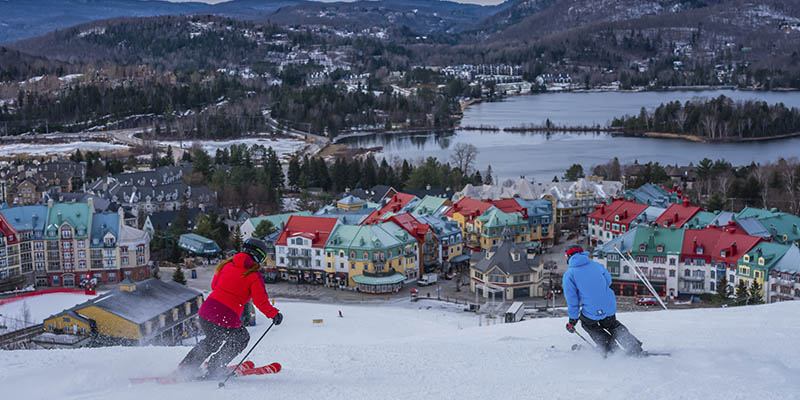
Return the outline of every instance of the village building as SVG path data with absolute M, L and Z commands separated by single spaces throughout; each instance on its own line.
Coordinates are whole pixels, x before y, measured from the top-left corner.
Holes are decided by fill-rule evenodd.
M 697 295 L 705 293 L 716 293 L 720 274 L 727 274 L 727 280 L 732 287 L 732 282 L 736 282 L 737 265 L 740 258 L 760 242 L 761 238 L 748 235 L 733 224 L 725 227 L 711 227 L 700 229 L 689 229 L 685 230 L 679 266 L 679 295 Z
M 442 271 L 447 273 L 464 270 L 468 266 L 469 254 L 464 254 L 465 247 L 463 239 L 463 235 L 456 222 L 449 220 L 445 217 L 438 217 L 426 215 L 413 214 L 415 219 L 430 226 L 433 230 L 439 244 L 439 257 L 438 261 Z
M 422 223 L 409 213 L 404 213 L 392 216 L 386 221 L 391 221 L 411 235 L 418 242 L 418 257 L 421 273 L 436 272 L 440 267 L 440 247 L 439 240 L 431 226 L 427 224 Z
M 781 301 L 797 300 L 800 299 L 800 249 L 795 245 L 791 245 L 781 258 L 770 268 L 767 283 L 763 285 L 766 299 L 769 303 Z
M 750 289 L 755 281 L 760 285 L 764 302 L 773 302 L 793 299 L 795 282 L 793 272 L 800 270 L 800 251 L 795 245 L 786 245 L 770 242 L 760 242 L 739 259 L 736 274 L 736 280 L 732 283 L 735 288 L 742 282 Z M 776 272 L 772 273 L 774 268 Z
M 647 211 L 648 206 L 644 204 L 634 202 L 620 198 L 613 200 L 609 205 L 604 203 L 596 206 L 595 210 L 588 217 L 588 229 L 590 245 L 593 247 L 611 240 L 620 235 L 625 233 L 638 223 L 638 217 Z
M 419 245 L 414 237 L 393 222 L 384 222 L 371 225 L 337 225 L 325 246 L 327 285 L 351 288 L 363 293 L 393 293 L 399 291 L 404 282 L 410 282 L 419 278 L 418 255 Z
M 166 282 L 156 279 L 148 279 L 140 282 L 125 280 L 114 289 L 45 319 L 43 324 L 45 332 L 58 335 L 63 334 L 81 336 L 96 336 L 96 344 L 117 345 L 174 345 L 180 343 L 181 339 L 197 333 L 197 313 L 203 301 L 202 294 L 198 291 L 174 282 Z
M 218 244 L 212 239 L 193 233 L 181 234 L 178 241 L 178 247 L 190 254 L 198 256 L 210 258 L 219 254 L 223 251 Z
M 326 272 L 325 264 L 326 260 L 323 250 L 331 233 L 339 223 L 338 219 L 310 216 L 290 216 L 275 243 L 277 266 L 280 273 L 281 279 L 296 283 L 303 282 L 323 284 Z
M 688 198 L 684 198 L 681 204 L 671 204 L 659 218 L 654 222 L 663 227 L 675 226 L 676 228 L 680 228 L 690 221 L 698 213 L 703 210 L 702 208 L 690 205 Z
M 291 216 L 310 216 L 313 214 L 309 211 L 300 211 L 296 212 L 292 212 L 265 216 L 253 217 L 249 218 L 241 225 L 240 230 L 244 240 L 250 239 L 260 223 L 265 220 L 271 223 L 277 231 L 281 231 Z
M 399 214 L 406 205 L 418 198 L 412 195 L 404 193 L 397 193 L 387 201 L 379 208 L 370 213 L 367 217 L 363 219 L 362 224 L 373 224 L 387 219 L 393 215 Z
M 445 214 L 450 219 L 456 222 L 461 230 L 467 247 L 473 250 L 480 250 L 480 243 L 477 235 L 474 231 L 473 221 L 487 210 L 492 207 L 491 203 L 473 199 L 468 197 L 463 197 L 455 203 Z
M 493 297 L 502 301 L 544 295 L 542 285 L 543 270 L 541 260 L 534 249 L 526 247 L 516 242 L 510 230 L 506 229 L 502 235 L 500 243 L 480 253 L 474 253 L 470 262 L 470 290 L 478 297 L 489 298 Z

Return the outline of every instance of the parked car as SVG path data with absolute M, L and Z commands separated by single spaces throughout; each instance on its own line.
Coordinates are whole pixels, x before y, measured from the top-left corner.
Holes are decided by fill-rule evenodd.
M 648 306 L 653 306 L 658 304 L 658 300 L 656 298 L 652 297 L 637 297 L 636 299 L 636 303 L 637 305 Z
M 418 280 L 417 284 L 420 286 L 424 286 L 431 285 L 437 282 L 438 276 L 436 273 L 428 273 L 424 275 Z

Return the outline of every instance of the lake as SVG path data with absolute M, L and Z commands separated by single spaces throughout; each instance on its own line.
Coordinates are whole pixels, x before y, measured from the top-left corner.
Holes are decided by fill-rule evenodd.
M 555 176 L 562 176 L 567 168 L 574 163 L 580 163 L 588 173 L 593 166 L 605 163 L 617 155 L 622 163 L 658 161 L 662 164 L 681 164 L 696 163 L 706 157 L 713 159 L 723 158 L 736 165 L 800 156 L 800 138 L 744 144 L 707 144 L 676 140 L 622 137 L 616 137 L 603 133 L 530 133 L 486 132 L 457 130 L 451 134 L 373 135 L 343 139 L 340 143 L 356 147 L 383 147 L 377 157 L 417 159 L 433 156 L 447 161 L 457 143 L 471 143 L 480 149 L 475 165 L 484 172 L 489 164 L 498 178 L 514 178 L 522 176 L 540 181 L 550 181 Z M 758 99 L 772 103 L 782 102 L 788 107 L 800 107 L 800 92 L 764 92 L 725 90 L 706 91 L 554 93 L 517 96 L 500 101 L 475 104 L 465 110 L 461 125 L 468 126 L 488 125 L 502 128 L 543 123 L 549 118 L 556 125 L 606 125 L 613 117 L 628 114 L 638 114 L 642 106 L 650 111 L 662 103 L 677 100 L 683 102 L 696 97 L 715 97 L 723 94 L 736 100 Z

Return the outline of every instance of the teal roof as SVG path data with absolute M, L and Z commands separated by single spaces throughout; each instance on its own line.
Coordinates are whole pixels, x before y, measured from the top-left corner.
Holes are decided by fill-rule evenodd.
M 427 195 L 420 201 L 419 201 L 411 211 L 413 213 L 423 215 L 432 215 L 437 213 L 444 206 L 448 199 L 432 196 Z
M 286 223 L 291 216 L 312 216 L 312 213 L 309 211 L 299 211 L 295 212 L 292 212 L 267 216 L 262 216 L 249 218 L 254 228 L 258 227 L 261 221 L 266 220 L 272 223 L 273 226 L 279 230 L 281 229 L 282 225 L 286 224 Z
M 92 218 L 91 242 L 89 247 L 103 247 L 104 243 L 103 241 L 104 237 L 107 233 L 111 233 L 114 237 L 115 241 L 120 241 L 119 230 L 119 213 L 95 213 Z
M 35 205 L 31 206 L 12 207 L 0 209 L 0 212 L 6 220 L 17 232 L 30 231 L 43 231 L 44 229 L 47 217 L 48 211 L 46 206 Z
M 682 250 L 684 237 L 685 229 L 681 228 L 663 228 L 647 226 L 641 226 L 637 228 L 631 254 L 638 255 L 656 256 L 670 254 L 680 254 Z M 663 252 L 658 252 L 658 246 L 663 246 Z M 640 247 L 643 243 L 645 246 L 645 250 L 641 252 Z
M 621 197 L 643 204 L 667 208 L 670 204 L 679 202 L 677 194 L 672 194 L 660 186 L 648 183 L 633 190 L 628 190 L 623 193 Z
M 399 273 L 394 274 L 389 276 L 376 277 L 361 275 L 355 276 L 351 279 L 358 284 L 369 285 L 390 285 L 400 283 L 405 280 L 405 276 Z
M 392 222 L 379 223 L 381 224 L 353 226 L 355 225 L 338 225 L 331 234 L 325 247 L 327 248 L 362 251 L 383 251 L 415 243 L 417 241 L 404 230 Z
M 750 217 L 754 217 L 760 219 L 774 216 L 778 213 L 775 209 L 769 210 L 762 209 L 750 207 L 746 207 L 736 215 L 736 220 L 743 218 Z
M 181 235 L 178 244 L 179 247 L 189 252 L 199 255 L 213 255 L 221 252 L 221 249 L 216 242 L 208 238 L 192 233 L 191 233 Z
M 49 239 L 56 239 L 58 236 L 58 230 L 64 223 L 68 223 L 75 231 L 74 238 L 87 238 L 90 227 L 89 225 L 92 211 L 89 207 L 87 203 L 56 203 L 49 208 L 45 237 Z
M 713 221 L 717 218 L 717 215 L 711 212 L 705 211 L 700 211 L 691 218 L 684 226 L 691 229 L 697 229 L 705 227 L 709 225 Z
M 746 254 L 750 256 L 750 261 L 745 263 L 742 257 L 737 261 L 741 265 L 746 265 L 761 268 L 771 269 L 783 258 L 787 251 L 789 251 L 792 246 L 784 245 L 772 242 L 760 242 L 749 251 Z M 759 257 L 764 257 L 765 261 L 765 265 L 760 267 L 757 263 Z
M 482 228 L 496 228 L 523 224 L 522 215 L 518 212 L 506 213 L 493 206 L 477 218 L 482 224 Z
M 759 221 L 767 230 L 772 236 L 775 241 L 782 243 L 789 244 L 795 242 L 800 241 L 800 217 L 785 213 L 774 213 L 773 216 L 758 219 Z

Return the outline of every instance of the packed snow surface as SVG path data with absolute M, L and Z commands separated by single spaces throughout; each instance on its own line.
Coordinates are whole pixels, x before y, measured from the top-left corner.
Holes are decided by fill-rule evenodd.
M 84 141 L 80 142 L 47 144 L 37 144 L 21 143 L 4 145 L 0 145 L 0 157 L 11 157 L 25 154 L 33 156 L 49 155 L 54 154 L 65 154 L 74 153 L 78 148 L 82 151 L 100 151 L 123 150 L 128 149 L 128 146 L 108 143 L 106 142 Z
M 283 371 L 275 375 L 234 378 L 221 390 L 215 381 L 168 385 L 127 383 L 131 377 L 165 374 L 173 370 L 190 348 L 186 347 L 137 347 L 0 352 L 0 383 L 4 398 L 115 399 L 467 399 L 726 399 L 796 399 L 800 390 L 800 346 L 796 346 L 800 324 L 800 302 L 735 308 L 644 312 L 619 314 L 619 319 L 652 350 L 672 351 L 672 356 L 637 359 L 615 356 L 605 359 L 591 351 L 570 352 L 570 346 L 581 339 L 564 331 L 565 319 L 541 319 L 479 327 L 476 315 L 429 303 L 354 305 L 346 306 L 280 301 L 276 305 L 285 314 L 284 324 L 273 328 L 249 358 L 259 365 L 275 361 L 283 364 Z M 261 315 L 257 326 L 250 329 L 252 345 L 268 326 Z M 325 319 L 322 324 L 311 324 L 317 318 Z M 344 318 L 336 317 L 340 309 Z
M 52 315 L 60 312 L 66 309 L 95 297 L 96 296 L 77 293 L 52 293 L 44 295 L 27 297 L 0 306 L 0 325 L 4 325 L 11 329 L 22 328 L 34 324 L 42 323 L 44 319 Z M 25 314 L 27 308 L 27 317 Z

